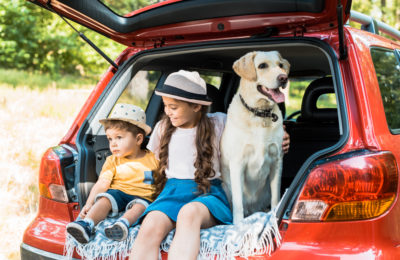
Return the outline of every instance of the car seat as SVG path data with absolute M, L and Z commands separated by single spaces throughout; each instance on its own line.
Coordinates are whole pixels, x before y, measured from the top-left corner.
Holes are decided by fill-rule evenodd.
M 295 122 L 291 121 L 284 122 L 286 126 L 286 129 L 290 136 L 290 148 L 289 153 L 284 156 L 282 179 L 282 190 L 288 187 L 297 173 L 299 169 L 309 156 L 318 151 L 333 145 L 339 140 L 340 137 L 337 108 L 317 108 L 317 102 L 319 97 L 324 94 L 331 93 L 335 93 L 332 78 L 330 77 L 324 77 L 315 80 L 307 87 L 302 100 L 301 113 Z
M 212 103 L 209 108 L 209 113 L 221 112 L 225 112 L 224 102 L 224 98 L 218 88 L 211 84 L 208 83 L 206 84 L 207 88 L 207 96 L 212 99 Z

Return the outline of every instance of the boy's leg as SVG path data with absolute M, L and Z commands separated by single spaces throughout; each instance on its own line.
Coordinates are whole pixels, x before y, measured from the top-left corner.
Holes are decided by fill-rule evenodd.
M 176 229 L 174 237 L 168 253 L 168 259 L 197 259 L 199 251 L 200 245 L 200 228 L 208 228 L 216 225 L 216 221 L 209 211 L 207 207 L 203 203 L 197 202 L 192 202 L 185 205 L 179 212 L 176 225 Z
M 93 232 L 95 226 L 102 220 L 106 217 L 109 212 L 111 208 L 111 204 L 108 199 L 103 197 L 103 198 L 98 199 L 95 203 L 90 209 L 84 219 L 79 220 L 69 223 L 66 228 L 67 232 L 73 237 L 80 243 L 88 243 L 91 239 Z
M 104 229 L 105 235 L 110 239 L 121 241 L 125 240 L 127 237 L 129 232 L 129 228 L 132 224 L 136 222 L 138 218 L 142 215 L 146 208 L 146 206 L 140 203 L 136 203 L 132 205 L 132 207 L 125 212 L 122 217 L 118 219 L 115 223 L 109 226 Z
M 95 226 L 101 221 L 105 219 L 109 213 L 111 209 L 111 203 L 109 199 L 105 197 L 100 197 L 91 208 L 87 214 L 85 218 L 86 219 L 90 219 L 93 221 L 94 225 Z
M 130 257 L 128 258 L 131 260 L 141 260 L 152 259 L 150 260 L 158 259 L 159 252 L 159 248 L 162 241 L 169 232 L 175 227 L 174 223 L 167 215 L 160 211 L 152 211 L 147 214 L 142 223 L 135 241 L 134 242 Z
M 124 218 L 128 220 L 130 226 L 136 222 L 137 220 L 143 213 L 146 209 L 146 206 L 142 204 L 138 203 L 135 203 L 132 207 L 123 214 L 121 218 Z

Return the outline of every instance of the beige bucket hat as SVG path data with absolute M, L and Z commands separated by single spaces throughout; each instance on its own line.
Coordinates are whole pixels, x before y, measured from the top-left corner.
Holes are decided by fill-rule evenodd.
M 120 104 L 116 104 L 112 112 L 107 119 L 102 119 L 98 121 L 102 124 L 103 124 L 107 121 L 115 120 L 119 120 L 127 122 L 139 127 L 145 131 L 146 135 L 150 135 L 152 128 L 146 124 L 146 115 L 144 110 L 137 106 L 131 104 L 127 104 L 119 103 Z

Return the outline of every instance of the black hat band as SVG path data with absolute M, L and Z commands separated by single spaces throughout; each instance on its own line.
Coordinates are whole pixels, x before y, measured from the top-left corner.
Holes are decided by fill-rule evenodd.
M 168 85 L 164 84 L 162 88 L 160 88 L 154 89 L 157 91 L 166 94 L 182 97 L 189 99 L 207 101 L 211 101 L 207 95 L 199 94 L 195 94 L 178 88 Z

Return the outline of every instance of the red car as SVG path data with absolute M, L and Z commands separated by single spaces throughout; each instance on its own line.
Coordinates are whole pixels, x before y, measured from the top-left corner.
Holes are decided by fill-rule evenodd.
M 225 112 L 238 87 L 239 79 L 232 69 L 233 62 L 246 53 L 255 50 L 278 50 L 291 64 L 290 78 L 291 84 L 286 104 L 286 128 L 290 135 L 291 147 L 283 162 L 282 189 L 285 193 L 277 213 L 283 243 L 271 255 L 254 256 L 254 259 L 400 259 L 400 206 L 399 199 L 400 120 L 400 32 L 367 16 L 350 12 L 351 0 L 334 1 L 314 0 L 301 1 L 259 0 L 168 0 L 126 14 L 95 0 L 36 0 L 34 3 L 88 27 L 127 46 L 100 80 L 69 130 L 58 146 L 49 148 L 42 158 L 39 179 L 40 198 L 38 215 L 25 231 L 21 248 L 22 259 L 61 259 L 63 254 L 66 224 L 75 219 L 97 178 L 105 158 L 109 153 L 107 140 L 99 119 L 107 116 L 117 102 L 123 101 L 139 105 L 146 111 L 148 124 L 154 126 L 162 111 L 161 98 L 152 93 L 156 85 L 162 84 L 168 74 L 179 69 L 198 70 L 209 84 L 209 92 L 214 101 L 211 110 Z M 345 24 L 350 20 L 361 23 L 361 30 Z M 296 96 L 302 97 L 297 103 Z

